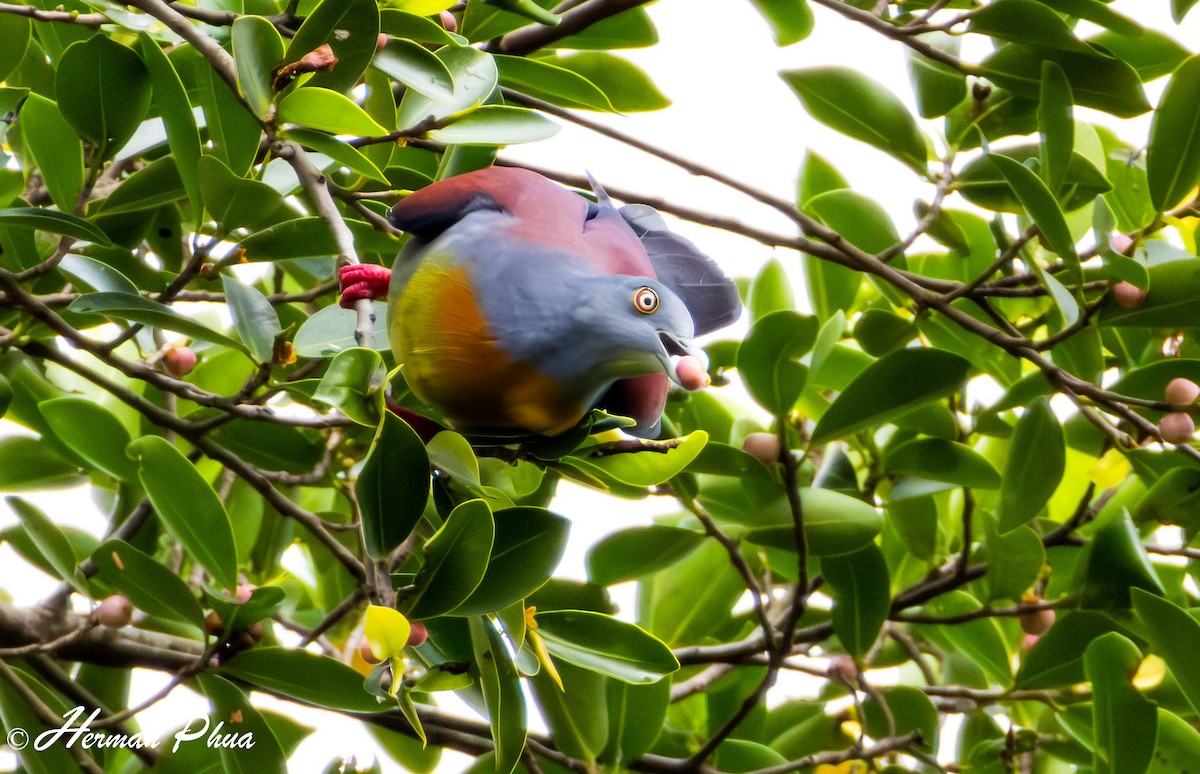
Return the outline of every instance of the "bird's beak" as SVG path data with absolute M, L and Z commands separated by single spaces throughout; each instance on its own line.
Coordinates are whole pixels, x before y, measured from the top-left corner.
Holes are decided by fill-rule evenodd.
M 699 359 L 704 369 L 707 369 L 709 361 L 707 355 L 704 350 L 694 345 L 690 339 L 682 339 L 666 331 L 659 331 L 658 335 L 662 346 L 657 356 L 669 378 L 677 385 L 683 386 L 676 372 L 676 363 L 672 361 L 672 357 L 692 356 Z

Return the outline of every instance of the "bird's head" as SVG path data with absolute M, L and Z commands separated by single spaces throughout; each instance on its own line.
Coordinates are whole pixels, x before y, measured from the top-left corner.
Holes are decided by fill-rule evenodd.
M 672 357 L 688 355 L 696 356 L 706 363 L 707 359 L 703 351 L 693 345 L 694 327 L 691 315 L 681 299 L 667 287 L 651 278 L 620 275 L 591 276 L 587 283 L 587 291 L 578 295 L 581 300 L 572 313 L 578 329 L 591 340 L 587 349 L 597 355 L 594 366 L 606 378 L 621 378 L 663 371 L 678 384 Z

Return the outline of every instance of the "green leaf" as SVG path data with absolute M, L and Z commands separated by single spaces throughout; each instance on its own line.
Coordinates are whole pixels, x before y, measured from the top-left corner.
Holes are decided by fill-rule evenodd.
M 1084 670 L 1092 684 L 1095 754 L 1093 767 L 1096 774 L 1123 774 L 1127 772 L 1144 772 L 1152 761 L 1158 729 L 1155 704 L 1141 694 L 1131 683 L 1131 678 L 1141 661 L 1141 654 L 1134 643 L 1116 632 L 1100 636 L 1089 645 L 1084 655 Z
M 1038 98 L 1040 90 L 1042 61 L 1052 60 L 1061 67 L 1071 85 L 1076 104 L 1101 110 L 1122 118 L 1134 117 L 1150 110 L 1140 79 L 1132 67 L 1089 46 L 1086 50 L 1073 51 L 1014 43 L 1002 46 L 980 65 L 982 74 L 999 86 L 1021 96 Z
M 316 73 L 309 82 L 314 86 L 345 93 L 354 87 L 376 53 L 380 28 L 379 7 L 375 0 L 322 0 L 307 17 L 289 44 L 284 59 L 288 62 L 296 62 L 306 54 L 325 44 L 329 44 L 337 58 L 337 65 L 330 70 Z
M 73 44 L 62 54 L 56 71 L 55 88 L 56 98 L 63 116 L 81 137 L 98 144 L 100 155 L 107 157 L 118 151 L 133 135 L 150 107 L 152 92 L 150 73 L 136 52 L 104 35 L 98 35 Z
M 386 412 L 355 485 L 355 490 L 362 514 L 362 530 L 368 554 L 374 559 L 382 559 L 409 536 L 424 510 L 430 489 L 429 461 L 423 444 L 412 428 L 391 412 Z
M 1086 51 L 1087 47 L 1074 36 L 1069 26 L 1053 11 L 1044 4 L 1035 0 L 995 0 L 971 14 L 968 32 L 986 35 L 996 39 L 1071 51 Z
M 1108 30 L 1088 40 L 1088 42 L 1103 49 L 1134 67 L 1142 81 L 1146 83 L 1172 73 L 1189 57 L 1190 53 L 1188 49 L 1174 39 L 1163 33 L 1152 29 L 1146 29 L 1136 36 L 1129 36 Z
M 1107 615 L 1099 612 L 1086 610 L 1074 610 L 1059 616 L 1048 631 L 1042 635 L 1024 657 L 1015 681 L 1015 687 L 1023 689 L 1051 689 L 1075 684 L 1084 680 L 1083 655 L 1088 644 L 1103 634 L 1114 631 L 1118 628 L 1115 621 Z
M 109 540 L 95 549 L 91 557 L 101 581 L 130 600 L 136 608 L 150 615 L 182 622 L 189 625 L 198 633 L 204 630 L 204 612 L 195 595 L 178 575 L 143 552 L 121 540 Z
M 179 201 L 187 195 L 174 158 L 169 155 L 148 164 L 124 180 L 115 191 L 99 202 L 100 208 L 95 214 L 102 217 L 133 212 L 144 212 L 148 210 L 157 210 L 165 205 Z
M 373 427 L 377 426 L 384 411 L 383 390 L 386 374 L 381 357 L 377 352 L 359 347 L 354 347 L 338 354 L 330 364 L 313 395 L 313 400 L 338 409 L 359 424 Z
M 963 73 L 938 60 L 932 59 L 911 49 L 906 49 L 909 74 L 914 89 L 919 115 L 924 118 L 933 118 L 943 116 L 966 98 L 967 92 L 966 78 Z M 938 32 L 922 35 L 921 40 L 957 57 L 961 47 L 961 38 Z
M 525 702 L 515 664 L 497 628 L 486 618 L 470 617 L 468 621 L 478 683 L 482 690 L 495 750 L 495 774 L 510 774 L 515 768 L 525 748 L 526 734 Z
M 243 15 L 236 19 L 230 29 L 239 90 L 254 113 L 261 121 L 269 118 L 274 97 L 272 84 L 274 71 L 282 62 L 284 55 L 284 42 L 272 23 L 260 16 Z
M 939 713 L 932 701 L 920 690 L 910 685 L 896 685 L 877 689 L 862 705 L 866 730 L 873 738 L 884 738 L 892 734 L 901 735 L 918 730 L 921 735 L 918 744 L 925 749 L 934 750 L 939 749 Z M 887 705 L 888 716 L 879 705 L 880 700 Z M 889 714 L 895 724 L 894 730 L 888 723 Z
M 897 158 L 921 175 L 925 175 L 928 156 L 926 142 L 912 116 L 898 99 L 882 86 L 851 69 L 839 67 L 823 67 L 799 70 L 784 71 L 781 75 L 796 93 L 809 113 L 815 118 L 835 130 L 871 145 Z
M 1196 750 L 1200 749 L 1200 732 L 1177 715 L 1160 707 L 1157 711 L 1158 732 L 1153 759 L 1146 774 L 1172 774 L 1186 770 L 1194 758 Z
M 30 705 L 29 697 L 8 680 L 0 681 L 0 718 L 6 730 L 21 729 L 28 735 L 24 738 L 35 740 L 52 729 L 60 729 L 64 721 L 60 720 L 72 711 L 64 699 L 45 685 L 37 678 L 14 665 L 11 669 L 17 681 L 49 708 L 56 722 L 48 725 Z M 47 744 L 44 750 L 31 749 L 30 753 L 16 756 L 19 769 L 34 774 L 57 774 L 82 770 L 71 755 L 72 751 L 64 744 Z
M 955 484 L 959 486 L 983 489 L 995 489 L 1001 486 L 1000 474 L 987 458 L 965 445 L 937 438 L 920 438 L 908 441 L 888 450 L 883 460 L 881 472 L 887 475 L 904 475 Z
M 821 444 L 885 423 L 925 403 L 948 395 L 961 387 L 970 369 L 969 363 L 959 356 L 940 350 L 920 348 L 897 350 L 872 363 L 845 388 L 818 422 L 812 437 L 813 444 Z
M 19 67 L 28 49 L 31 37 L 31 20 L 27 17 L 11 14 L 4 14 L 0 19 L 0 39 L 4 40 L 6 44 L 0 54 L 0 83 L 6 80 L 11 73 Z
M 169 307 L 142 297 L 118 292 L 104 292 L 83 295 L 77 298 L 67 307 L 69 311 L 80 313 L 96 313 L 104 316 L 157 327 L 182 333 L 202 340 L 236 349 L 249 354 L 248 350 L 240 342 L 212 330 L 190 318 L 183 316 Z
M 1133 37 L 1143 34 L 1145 30 L 1142 26 L 1130 19 L 1114 11 L 1110 7 L 1100 0 L 1039 0 L 1044 4 L 1056 10 L 1076 18 L 1089 21 L 1123 35 Z
M 538 97 L 562 106 L 607 111 L 615 110 L 605 93 L 585 77 L 558 65 L 552 60 L 545 61 L 523 57 L 503 55 L 495 55 L 501 85 Z
M 635 685 L 610 679 L 607 683 L 607 701 L 609 733 L 609 741 L 601 756 L 602 760 L 617 765 L 637 758 L 649 750 L 664 728 L 664 723 L 670 702 L 670 681 L 662 680 L 652 684 Z
M 89 222 L 70 214 L 34 207 L 20 207 L 16 208 L 0 209 L 0 226 L 43 231 L 62 235 L 85 241 L 106 245 L 112 244 L 105 233 Z
M 1200 632 L 1200 623 L 1179 606 L 1148 591 L 1138 588 L 1131 591 L 1133 608 L 1143 623 L 1152 651 L 1163 658 L 1193 709 L 1200 711 L 1200 673 L 1194 657 L 1194 647 Z
M 1032 586 L 1041 574 L 1046 564 L 1046 551 L 1038 533 L 1028 526 L 1023 526 L 1002 535 L 998 533 L 995 518 L 989 513 L 983 516 L 986 528 L 986 541 L 984 545 L 984 553 L 988 562 L 988 571 L 983 580 L 987 601 L 1002 599 L 1020 600 L 1025 592 Z
M 224 163 L 214 156 L 206 155 L 200 159 L 197 167 L 201 194 L 206 209 L 225 232 L 244 227 L 255 229 L 273 224 L 286 209 L 283 197 L 272 187 L 259 181 L 242 178 L 232 172 Z
M 242 103 L 237 93 L 202 59 L 195 63 L 197 86 L 197 97 L 203 108 L 208 136 L 212 146 L 212 154 L 237 175 L 246 176 L 255 160 L 263 134 L 258 117 Z M 244 19 L 257 17 L 243 17 L 235 22 L 235 26 Z M 239 69 L 239 80 L 244 79 Z
M 830 616 L 834 632 L 847 652 L 856 659 L 860 659 L 874 644 L 890 611 L 891 598 L 888 568 L 881 550 L 872 543 L 853 553 L 822 558 L 821 571 L 835 602 Z
M 706 539 L 704 535 L 693 531 L 664 525 L 653 525 L 641 527 L 632 527 L 612 533 L 593 545 L 589 551 L 586 560 L 589 578 L 596 583 L 606 586 L 637 579 L 669 566 L 692 551 Z
M 805 207 L 825 224 L 837 231 L 855 246 L 869 253 L 879 253 L 896 246 L 901 240 L 889 215 L 878 203 L 867 197 L 854 191 L 846 189 L 832 191 L 815 196 L 806 203 Z
M 883 517 L 875 508 L 859 499 L 830 489 L 804 487 L 799 490 L 804 521 L 804 531 L 809 553 L 816 556 L 830 556 L 850 553 L 863 547 L 878 535 L 883 525 Z M 755 517 L 775 526 L 755 527 L 746 533 L 745 538 L 748 542 L 796 551 L 795 534 L 790 511 L 785 496 L 780 496 Z
M 19 120 L 23 140 L 42 176 L 51 198 L 60 211 L 67 213 L 74 212 L 77 199 L 83 187 L 84 177 L 82 144 L 71 125 L 67 123 L 56 104 L 36 93 L 30 93 L 22 105 Z
M 1013 432 L 1003 475 L 998 509 L 1000 533 L 1006 533 L 1024 524 L 1036 516 L 1048 501 L 1062 479 L 1066 462 L 1066 449 L 1063 431 L 1046 398 L 1042 397 L 1032 403 L 1018 421 Z
M 791 311 L 795 309 L 795 298 L 783 265 L 777 259 L 773 258 L 765 262 L 752 282 L 748 293 L 747 304 L 752 321 L 757 321 L 773 312 L 782 311 Z
M 280 120 L 331 133 L 369 137 L 386 135 L 387 130 L 374 121 L 361 107 L 339 92 L 313 86 L 306 86 L 289 93 L 278 103 L 278 114 Z
M 738 371 L 753 399 L 770 412 L 778 416 L 786 415 L 800 397 L 806 383 L 808 368 L 796 361 L 811 350 L 816 339 L 818 327 L 817 318 L 785 310 L 769 313 L 756 321 L 738 351 Z
M 504 145 L 539 141 L 555 135 L 561 129 L 557 124 L 535 112 L 524 108 L 495 105 L 484 105 L 443 127 L 429 131 L 427 135 L 430 139 L 448 144 L 463 145 Z
M 272 362 L 275 339 L 282 333 L 282 327 L 275 309 L 263 294 L 256 289 L 240 282 L 226 273 L 222 278 L 223 289 L 235 329 L 258 363 L 268 363 Z
M 16 515 L 30 540 L 53 569 L 58 578 L 66 581 L 83 595 L 88 593 L 81 574 L 77 574 L 77 559 L 71 544 L 65 535 L 53 521 L 43 512 L 32 504 L 20 497 L 7 496 L 5 502 Z
M 530 680 L 534 695 L 550 730 L 551 737 L 557 749 L 576 759 L 594 762 L 607 743 L 609 734 L 607 707 L 606 679 L 594 672 L 576 667 L 567 662 L 555 666 L 563 684 L 561 689 L 545 668 Z
M 991 682 L 1004 686 L 1010 685 L 1012 678 L 1009 657 L 1000 627 L 994 618 L 978 618 L 951 625 L 939 625 L 931 627 L 946 643 L 947 648 L 962 653 L 975 662 Z M 983 607 L 973 596 L 961 590 L 955 590 L 940 596 L 928 604 L 927 611 L 939 617 L 959 616 L 978 612 Z
M 408 90 L 402 98 L 398 109 L 397 126 L 402 129 L 409 129 L 430 118 L 439 122 L 466 112 L 478 106 L 491 95 L 498 82 L 498 71 L 494 60 L 489 54 L 466 46 L 450 45 L 440 49 L 434 53 L 451 74 L 454 86 L 453 94 L 447 99 L 434 100 L 414 90 Z
M 417 588 L 412 597 L 406 600 L 408 617 L 417 620 L 435 617 L 450 612 L 469 599 L 484 577 L 489 565 L 480 558 L 491 554 L 496 528 L 491 510 L 485 500 L 470 500 L 455 507 L 442 526 L 424 545 L 425 560 L 414 582 Z
M 1054 196 L 1043 181 L 1030 169 L 1014 159 L 998 154 L 989 154 L 989 158 L 1008 183 L 1017 199 L 1039 228 L 1050 247 L 1068 263 L 1075 266 L 1078 262 L 1074 241 L 1064 215 Z
M 260 688 L 315 706 L 333 710 L 360 713 L 376 713 L 394 709 L 394 703 L 383 703 L 364 689 L 362 676 L 350 667 L 334 659 L 297 648 L 277 646 L 258 646 L 241 653 L 221 666 L 220 672 Z
M 998 154 L 987 154 L 972 160 L 957 175 L 952 187 L 974 204 L 993 211 L 1020 213 L 1024 206 L 994 160 Z M 1093 201 L 1097 195 L 1108 192 L 1113 187 L 1102 173 L 1080 154 L 1073 153 L 1060 188 L 1062 193 L 1061 208 L 1069 212 Z M 1022 163 L 1039 155 L 1039 145 L 1023 145 L 1004 149 L 1004 157 Z
M 614 109 L 619 112 L 635 112 L 661 110 L 672 103 L 659 89 L 648 75 L 634 63 L 609 53 L 600 51 L 583 51 L 575 54 L 560 56 L 556 64 L 577 74 L 596 86 L 606 97 Z
M 797 203 L 801 208 L 810 200 L 816 196 L 828 191 L 849 188 L 849 184 L 836 168 L 825 158 L 811 150 L 806 150 L 798 178 L 797 193 Z
M 68 396 L 40 402 L 37 408 L 54 433 L 67 447 L 100 470 L 122 481 L 132 483 L 137 481 L 138 467 L 125 454 L 125 449 L 131 439 L 129 433 L 117 418 L 100 404 L 86 398 Z
M 383 8 L 380 12 L 380 31 L 392 37 L 412 41 L 445 45 L 456 45 L 456 39 L 439 24 L 426 16 L 418 13 L 398 10 L 391 8 Z
M 1177 24 L 1181 22 L 1190 9 L 1194 6 L 1197 0 L 1172 0 L 1172 5 L 1171 10 L 1173 19 Z
M 619 453 L 595 456 L 586 456 L 588 447 L 578 450 L 576 455 L 564 457 L 560 462 L 585 473 L 598 476 L 603 480 L 614 480 L 618 483 L 637 488 L 647 488 L 664 483 L 682 472 L 700 453 L 708 442 L 707 432 L 697 430 L 677 440 L 677 444 L 664 453 L 652 450 L 629 453 Z
M 86 480 L 78 471 L 77 466 L 52 451 L 44 442 L 31 437 L 14 435 L 0 438 L 0 491 L 17 492 L 73 487 Z
M 249 696 L 230 682 L 216 675 L 203 673 L 196 676 L 199 687 L 212 703 L 214 714 L 219 718 L 228 719 L 237 718 L 236 725 L 226 726 L 226 733 L 235 733 L 239 737 L 247 735 L 254 740 L 253 746 L 219 746 L 220 758 L 224 771 L 230 774 L 265 774 L 270 771 L 282 774 L 287 771 L 286 755 L 262 712 L 251 704 Z
M 213 577 L 222 587 L 232 590 L 238 586 L 237 553 L 231 524 L 221 499 L 192 463 L 169 442 L 159 436 L 145 436 L 129 444 L 128 453 L 140 464 L 140 479 L 155 510 L 164 525 L 184 547 Z
M 1137 587 L 1162 596 L 1166 593 L 1127 510 L 1106 514 L 1106 520 L 1096 529 L 1086 556 L 1081 562 L 1082 589 L 1078 589 L 1082 607 L 1107 609 L 1128 610 L 1131 605 L 1131 590 Z
M 872 308 L 864 311 L 855 324 L 853 335 L 855 339 L 866 353 L 874 357 L 880 357 L 892 351 L 903 347 L 919 334 L 919 329 L 911 321 L 892 312 L 877 308 Z
M 296 355 L 300 357 L 319 358 L 330 357 L 358 346 L 355 336 L 356 314 L 354 310 L 344 309 L 335 304 L 322 309 L 303 323 L 292 342 Z M 372 302 L 374 321 L 373 335 L 374 349 L 380 351 L 389 349 L 389 342 L 387 306 L 381 302 Z
M 248 260 L 283 260 L 287 259 L 336 256 L 339 251 L 327 224 L 317 215 L 287 220 L 246 237 L 240 242 Z M 399 250 L 400 243 L 397 238 L 375 230 L 371 225 L 363 221 L 347 219 L 344 222 L 354 237 L 359 252 L 376 252 L 388 255 L 389 259 Z M 316 315 L 329 314 L 330 306 L 319 311 Z M 376 310 L 386 312 L 386 307 L 379 303 Z M 376 340 L 387 342 L 386 329 L 384 335 Z
M 1155 208 L 1162 212 L 1179 203 L 1200 181 L 1200 101 L 1196 98 L 1200 90 L 1200 54 L 1188 59 L 1176 70 L 1164 91 L 1151 123 L 1146 166 L 1150 195 Z
M 372 61 L 372 66 L 397 81 L 434 101 L 448 100 L 453 96 L 454 84 L 453 77 L 444 62 L 426 48 L 410 40 L 400 39 L 389 41 L 388 46 L 379 52 Z
M 567 662 L 631 684 L 653 683 L 679 669 L 679 664 L 672 652 L 663 642 L 636 626 L 599 613 L 578 610 L 543 611 L 536 615 L 537 632 L 545 641 L 547 648 L 553 656 Z
M 1127 310 L 1120 307 L 1110 298 L 1101 310 L 1100 324 L 1104 326 L 1141 328 L 1176 328 L 1182 320 L 1194 319 L 1200 313 L 1200 265 L 1191 260 L 1177 260 L 1150 266 L 1148 270 L 1149 278 L 1149 291 L 1143 304 L 1135 309 Z
M 472 615 L 496 612 L 526 598 L 547 582 L 557 567 L 566 548 L 570 525 L 568 520 L 543 508 L 517 507 L 494 512 L 495 535 L 483 578 L 468 598 L 453 610 L 454 615 Z
M 143 32 L 139 40 L 145 62 L 153 84 L 153 102 L 162 118 L 166 130 L 168 142 L 180 178 L 193 205 L 198 208 L 201 202 L 199 184 L 196 167 L 201 154 L 201 141 L 190 101 L 183 83 L 166 53 L 148 33 Z
M 384 173 L 368 157 L 364 152 L 327 134 L 311 130 L 292 128 L 279 133 L 281 137 L 298 142 L 302 145 L 329 156 L 338 164 L 375 181 L 387 183 Z
M 1038 111 L 1038 118 L 1041 141 L 1041 174 L 1050 192 L 1057 194 L 1066 175 L 1072 159 L 1074 138 L 1073 102 L 1070 84 L 1060 66 L 1050 60 L 1043 62 L 1041 92 Z
M 750 0 L 771 27 L 777 44 L 780 48 L 804 40 L 813 30 L 813 13 L 806 0 Z

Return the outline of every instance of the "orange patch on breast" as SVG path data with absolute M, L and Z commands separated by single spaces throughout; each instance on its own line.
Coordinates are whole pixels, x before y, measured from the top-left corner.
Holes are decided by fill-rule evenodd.
M 393 346 L 398 361 L 403 363 L 407 382 L 417 396 L 440 411 L 458 427 L 521 429 L 549 435 L 565 431 L 580 420 L 589 407 L 581 405 L 579 399 L 561 389 L 555 381 L 527 363 L 516 363 L 496 344 L 494 335 L 481 313 L 465 268 L 445 269 L 429 263 L 411 277 L 393 313 Z

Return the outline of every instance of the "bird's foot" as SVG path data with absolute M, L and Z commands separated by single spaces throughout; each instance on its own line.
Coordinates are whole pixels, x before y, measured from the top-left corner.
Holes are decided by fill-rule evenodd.
M 339 303 L 342 308 L 351 308 L 358 299 L 381 299 L 387 296 L 391 272 L 388 268 L 373 264 L 352 264 L 344 267 L 338 273 L 341 295 Z

